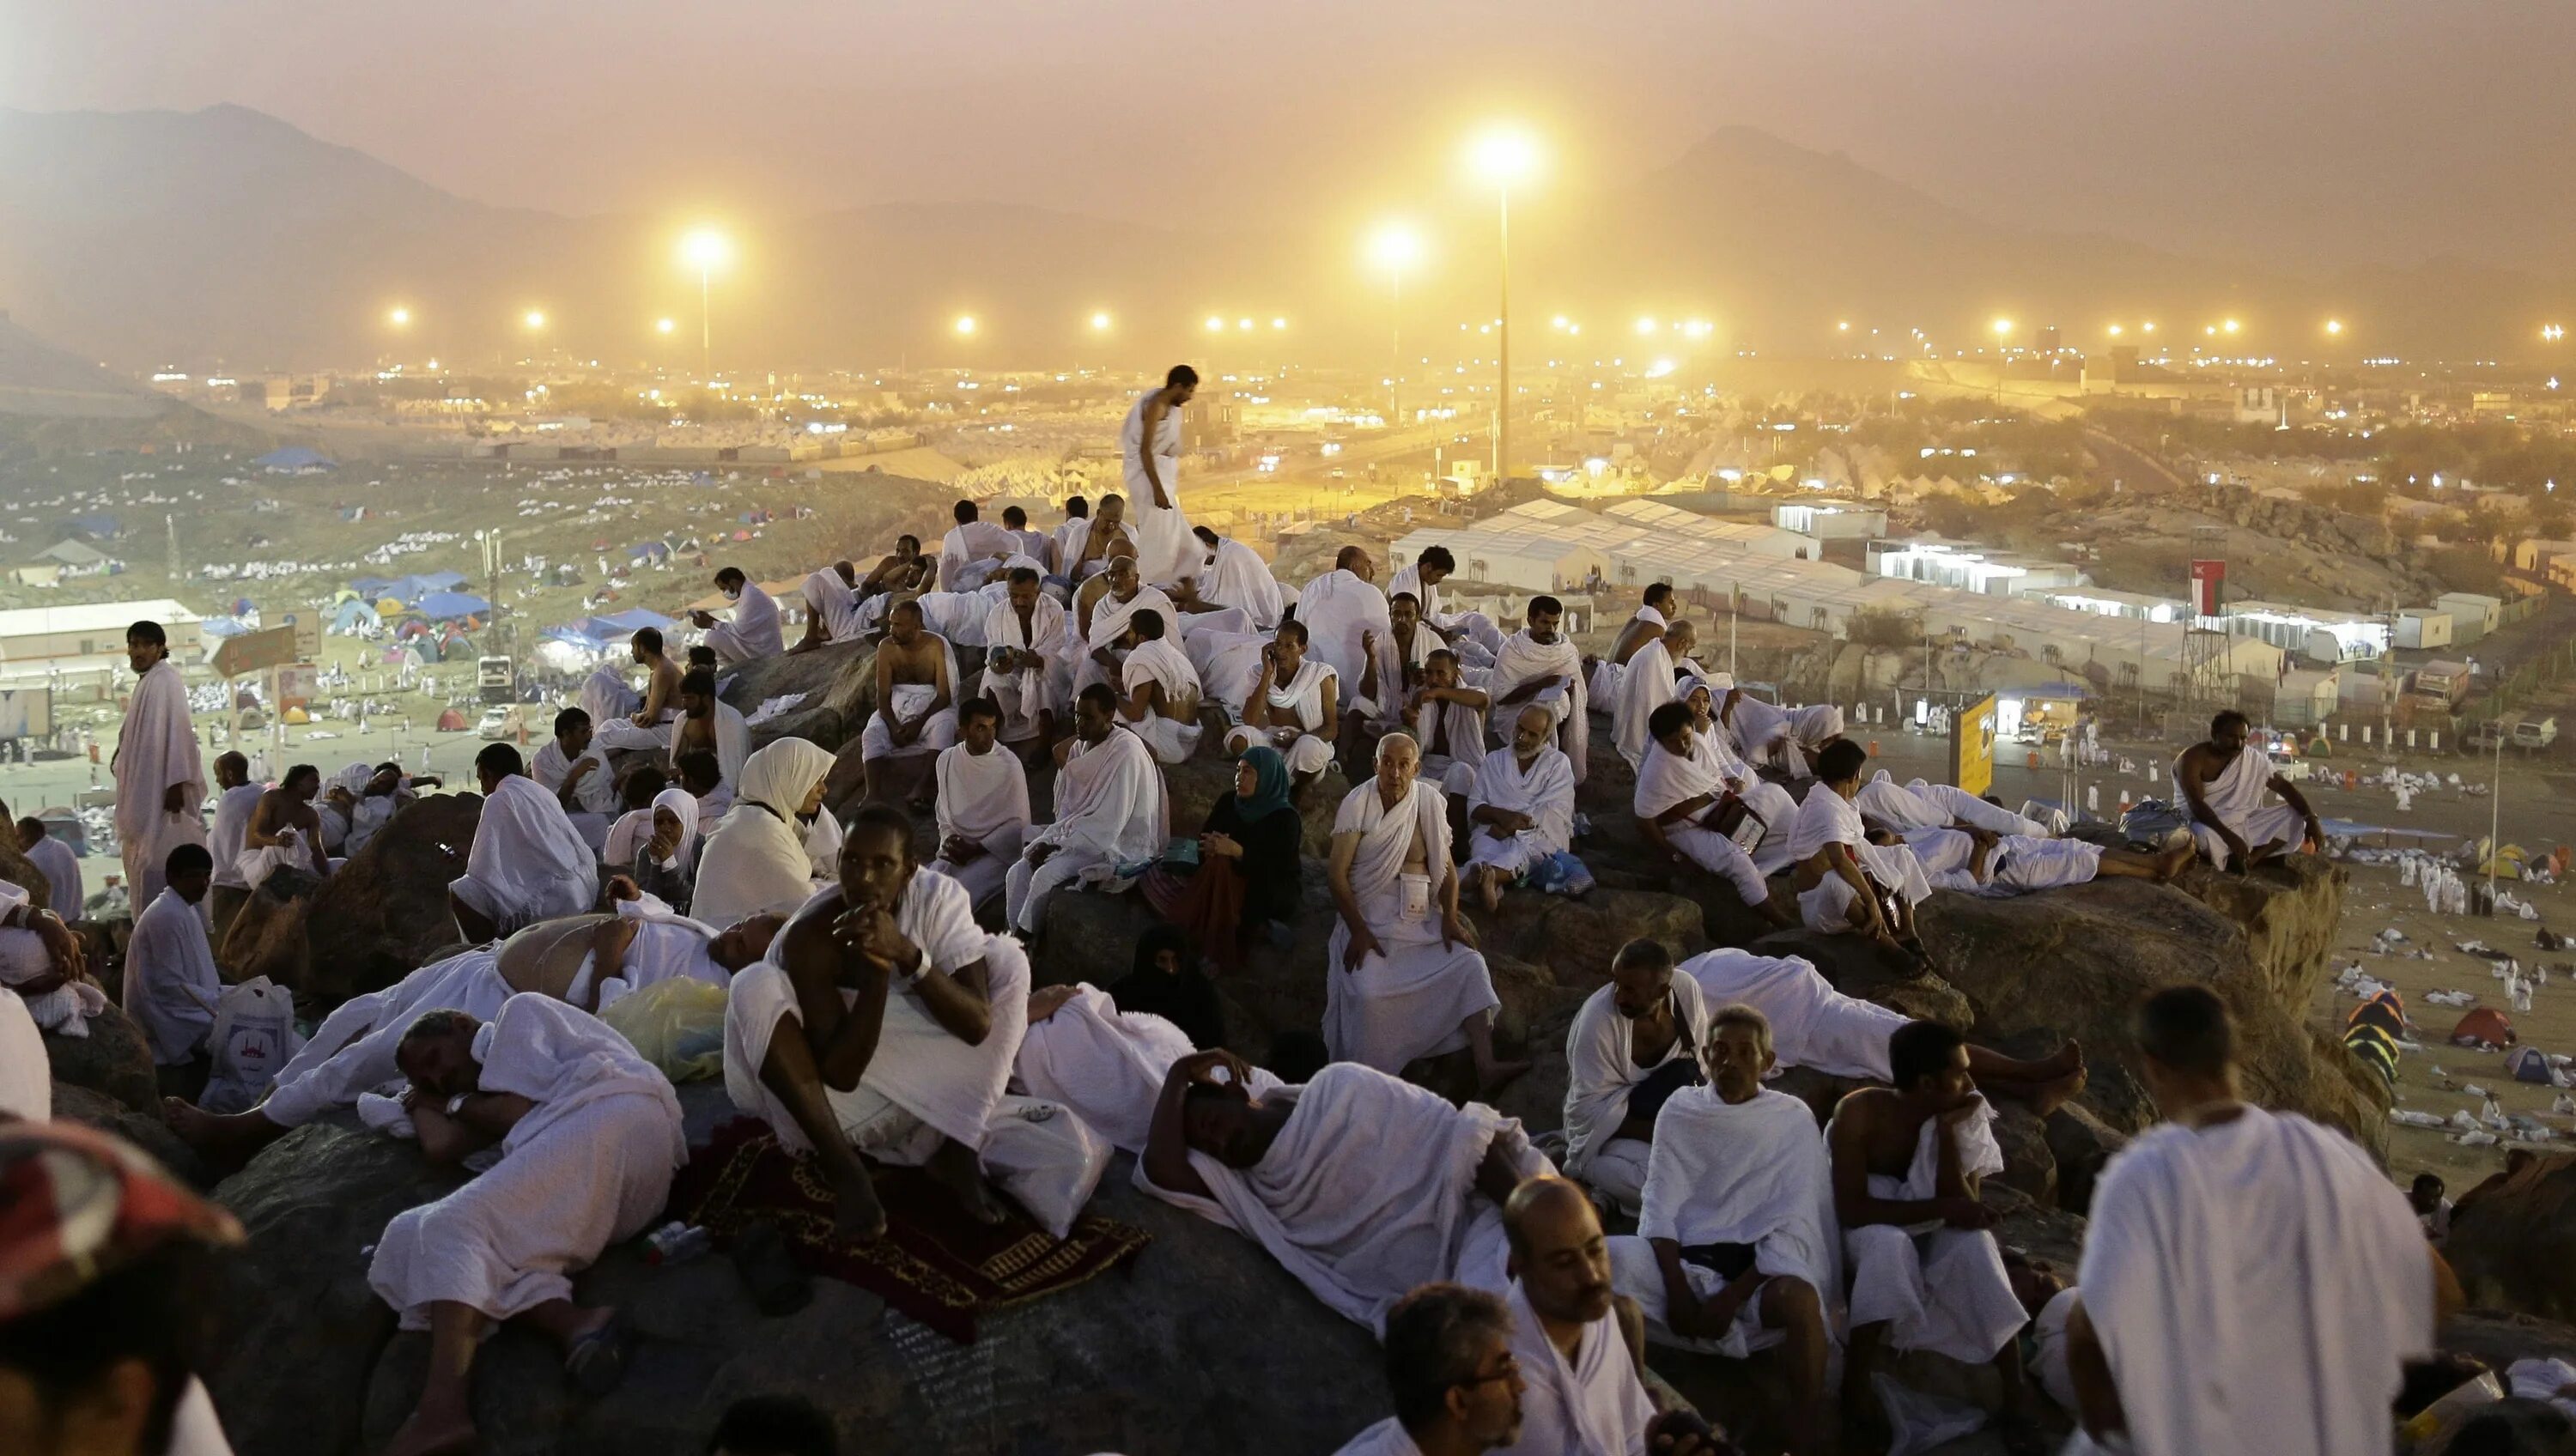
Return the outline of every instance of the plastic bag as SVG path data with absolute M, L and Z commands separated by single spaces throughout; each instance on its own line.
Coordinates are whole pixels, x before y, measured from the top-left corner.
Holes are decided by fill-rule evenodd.
M 1032 1098 L 1008 1095 L 1001 1099 L 989 1124 L 981 1159 L 985 1172 L 1056 1238 L 1065 1238 L 1105 1173 L 1115 1149 L 1066 1107 Z
M 264 976 L 226 988 L 215 1005 L 215 1019 L 207 1041 L 213 1066 L 198 1105 L 209 1112 L 228 1113 L 246 1110 L 260 1101 L 281 1068 L 303 1046 L 304 1038 L 297 1033 L 291 996 Z
M 721 1075 L 726 990 L 703 981 L 682 977 L 659 982 L 616 999 L 600 1012 L 600 1019 L 629 1040 L 639 1054 L 676 1083 Z
M 1871 1384 L 1887 1415 L 1892 1438 L 1887 1456 L 1921 1456 L 1943 1445 L 1981 1430 L 1987 1422 L 1986 1412 L 1974 1407 L 1911 1389 L 1883 1373 L 1872 1374 Z

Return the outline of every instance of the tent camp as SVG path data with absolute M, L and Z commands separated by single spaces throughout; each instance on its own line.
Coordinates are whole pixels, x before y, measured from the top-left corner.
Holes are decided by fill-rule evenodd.
M 478 596 L 454 591 L 440 591 L 426 594 L 411 603 L 411 610 L 432 621 L 450 621 L 488 616 L 492 609 L 490 602 Z
M 2500 1051 L 2515 1044 L 2517 1035 L 2510 1022 L 2501 1011 L 2490 1007 L 2477 1007 L 2462 1016 L 2450 1034 L 2449 1040 L 2453 1045 Z
M 453 590 L 466 582 L 467 578 L 461 573 L 450 571 L 393 577 L 359 577 L 349 583 L 350 589 L 370 600 L 392 599 L 399 603 L 410 603 L 430 594 Z
M 317 451 L 304 446 L 288 446 L 258 457 L 250 462 L 253 467 L 272 473 L 292 474 L 315 473 L 336 468 L 336 462 Z

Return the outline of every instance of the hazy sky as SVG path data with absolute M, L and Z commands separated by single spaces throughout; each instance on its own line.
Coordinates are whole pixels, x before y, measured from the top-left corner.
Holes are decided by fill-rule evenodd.
M 2576 275 L 2576 112 L 2566 71 L 2576 53 L 2576 3 L 2563 0 L 1235 0 L 21 0 L 0 0 L 0 105 L 42 110 L 250 105 L 478 200 L 570 211 L 807 210 L 877 200 L 1003 199 L 1160 221 L 1254 222 L 1398 203 L 1450 184 L 1458 138 L 1480 117 L 1525 114 L 1549 135 L 1559 177 L 1611 180 L 1663 163 L 1715 126 L 1739 122 L 1854 159 L 1978 214 L 2269 261 L 2413 261 L 2437 250 Z

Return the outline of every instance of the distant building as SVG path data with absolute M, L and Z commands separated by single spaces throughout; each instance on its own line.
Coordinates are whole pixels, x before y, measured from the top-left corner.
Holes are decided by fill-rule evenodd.
M 1780 503 L 1772 508 L 1772 520 L 1776 527 L 1820 540 L 1873 539 L 1884 537 L 1887 527 L 1886 511 L 1880 509 L 1839 502 Z
M 2376 659 L 2390 650 L 2391 623 L 2384 617 L 2251 599 L 2223 603 L 2221 614 L 2223 627 L 2232 635 L 2257 637 L 2298 658 L 2324 665 Z
M 0 610 L 0 679 L 22 681 L 55 673 L 96 673 L 125 664 L 125 629 L 137 620 L 153 620 L 165 626 L 172 660 L 185 664 L 198 661 L 203 655 L 199 616 L 172 599 L 148 600 Z
M 1869 557 L 1872 575 L 1931 583 L 1981 594 L 2004 595 L 2029 594 L 2038 590 L 2082 586 L 2085 574 L 2071 563 L 2046 561 L 2008 553 L 1992 552 L 1933 541 L 1871 542 Z
M 1231 395 L 1203 391 L 1182 408 L 1181 445 L 1185 453 L 1224 448 L 1236 441 L 1239 429 L 1238 405 Z

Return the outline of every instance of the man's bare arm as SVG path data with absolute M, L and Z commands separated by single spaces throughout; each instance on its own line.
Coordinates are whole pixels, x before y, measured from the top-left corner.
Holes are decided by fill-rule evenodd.
M 1157 1187 L 1179 1194 L 1212 1200 L 1213 1193 L 1192 1164 L 1185 1131 L 1184 1108 L 1187 1090 L 1195 1076 L 1199 1056 L 1178 1059 L 1168 1071 L 1152 1117 L 1142 1163 L 1146 1175 Z
M 1139 457 L 1153 494 L 1153 503 L 1157 508 L 1170 509 L 1172 504 L 1164 483 L 1160 478 L 1154 451 L 1154 444 L 1159 424 L 1169 413 L 1169 405 L 1159 394 L 1146 406 L 1142 422 Z
M 990 1033 L 992 1017 L 987 963 L 980 959 L 947 974 L 927 966 L 914 985 L 926 1010 L 943 1028 L 969 1046 L 981 1045 Z
M 1891 1200 L 1875 1197 L 1868 1188 L 1868 1134 L 1872 1121 L 1866 1102 L 1855 1108 L 1854 1099 L 1868 1094 L 1860 1093 L 1848 1098 L 1829 1127 L 1829 1149 L 1836 1214 L 1845 1229 L 1880 1224 L 1904 1226 L 1941 1218 L 1939 1200 Z

